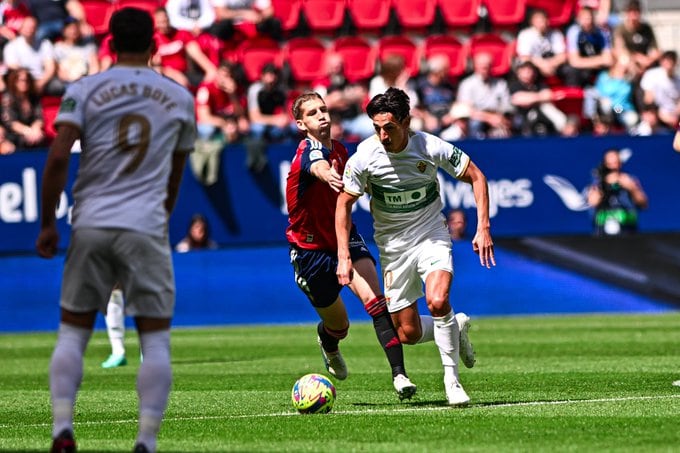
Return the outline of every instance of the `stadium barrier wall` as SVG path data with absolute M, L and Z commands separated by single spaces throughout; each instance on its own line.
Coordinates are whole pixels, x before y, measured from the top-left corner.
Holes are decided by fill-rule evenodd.
M 603 137 L 551 138 L 468 141 L 457 143 L 484 171 L 489 179 L 493 236 L 501 237 L 532 235 L 587 234 L 591 233 L 591 217 L 585 201 L 585 190 L 604 151 L 610 148 L 623 149 L 627 160 L 623 168 L 639 178 L 650 199 L 650 207 L 640 215 L 640 230 L 647 232 L 680 231 L 680 212 L 677 208 L 677 190 L 673 185 L 680 176 L 680 155 L 671 149 L 672 135 L 648 137 L 611 136 Z M 221 154 L 218 182 L 209 186 L 199 183 L 188 164 L 175 211 L 170 222 L 170 240 L 174 245 L 185 235 L 190 217 L 197 212 L 207 216 L 214 239 L 223 246 L 245 246 L 282 243 L 287 222 L 284 197 L 285 181 L 296 143 L 269 146 L 267 151 L 269 163 L 262 173 L 252 173 L 245 167 L 246 153 L 242 146 L 228 146 Z M 0 187 L 0 254 L 32 254 L 39 227 L 39 205 L 40 181 L 46 157 L 46 152 L 20 152 L 1 158 Z M 470 231 L 475 229 L 474 199 L 470 186 L 442 173 L 440 177 L 441 194 L 447 209 L 462 207 L 468 212 Z M 66 247 L 69 233 L 68 214 L 73 201 L 69 190 L 76 174 L 79 154 L 75 153 L 71 164 L 67 190 L 62 196 L 58 212 L 61 249 Z M 357 205 L 354 220 L 366 239 L 371 240 L 372 232 L 368 198 L 364 196 Z

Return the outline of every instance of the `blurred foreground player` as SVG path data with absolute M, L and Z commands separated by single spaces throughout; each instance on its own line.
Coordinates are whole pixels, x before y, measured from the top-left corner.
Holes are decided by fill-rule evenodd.
M 49 259 L 55 255 L 59 240 L 54 211 L 66 183 L 71 147 L 79 138 L 82 145 L 78 174 L 73 189 L 74 202 L 71 238 L 65 261 L 61 295 L 61 321 L 49 371 L 53 421 L 53 452 L 72 452 L 76 450 L 73 429 L 74 404 L 83 374 L 83 355 L 91 335 L 97 312 L 104 309 L 114 284 L 120 283 L 126 298 L 126 312 L 134 317 L 144 358 L 137 375 L 137 389 L 139 400 L 139 426 L 134 452 L 154 452 L 172 381 L 170 357 L 170 328 L 175 302 L 174 274 L 167 232 L 167 220 L 174 206 L 187 156 L 196 141 L 194 99 L 184 88 L 160 75 L 147 65 L 153 51 L 153 23 L 149 13 L 133 8 L 123 8 L 113 15 L 110 24 L 113 50 L 118 54 L 118 63 L 107 71 L 81 79 L 68 87 L 55 122 L 58 133 L 49 152 L 44 172 L 41 199 L 41 229 L 36 245 L 39 254 Z
M 307 136 L 299 144 L 287 178 L 286 196 L 289 215 L 289 224 L 286 233 L 290 246 L 290 257 L 295 273 L 296 283 L 307 296 L 321 318 L 317 328 L 318 339 L 325 364 L 329 372 L 339 380 L 346 379 L 348 372 L 345 362 L 339 350 L 339 341 L 346 337 L 349 327 L 349 320 L 340 292 L 342 287 L 338 282 L 335 274 L 337 266 L 337 247 L 334 228 L 336 199 L 342 188 L 341 175 L 349 154 L 340 142 L 331 139 L 331 124 L 328 108 L 319 94 L 311 92 L 300 95 L 294 102 L 292 109 L 297 126 Z M 374 260 L 360 235 L 352 224 L 350 235 L 349 252 L 354 265 L 354 279 L 347 285 L 361 301 L 372 320 L 378 338 L 392 369 L 393 384 L 400 399 L 409 398 L 416 392 L 416 387 L 408 378 L 404 367 L 403 350 L 386 307 L 386 301 L 381 291 Z

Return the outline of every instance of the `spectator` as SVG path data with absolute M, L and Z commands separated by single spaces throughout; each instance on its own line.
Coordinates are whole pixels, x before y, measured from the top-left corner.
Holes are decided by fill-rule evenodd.
M 654 104 L 644 104 L 641 109 L 640 114 L 640 122 L 631 129 L 630 134 L 634 136 L 648 136 L 658 134 L 668 134 L 670 131 L 664 124 L 660 122 L 658 115 L 658 107 Z
M 282 29 L 280 20 L 274 16 L 274 10 L 271 0 L 212 0 L 215 8 L 216 20 L 211 32 L 224 41 L 232 40 L 237 30 L 247 37 L 252 37 L 258 34 L 266 35 L 278 41 L 283 39 Z
M 197 250 L 213 250 L 218 248 L 217 242 L 211 239 L 209 224 L 205 216 L 201 214 L 194 214 L 190 221 L 186 236 L 179 242 L 175 245 L 175 251 L 182 253 Z
M 612 0 L 578 0 L 578 10 L 585 8 L 589 8 L 593 10 L 595 22 L 599 27 L 608 28 L 610 23 L 610 16 L 612 8 Z
M 514 122 L 513 128 L 525 136 L 532 136 L 536 135 L 543 136 L 563 132 L 567 122 L 566 115 L 551 102 L 556 98 L 552 91 L 546 84 L 539 80 L 538 69 L 529 61 L 524 61 L 517 67 L 514 75 L 509 84 L 509 90 L 511 94 L 511 102 L 515 109 Z
M 633 89 L 631 69 L 625 56 L 616 61 L 607 71 L 603 71 L 598 75 L 593 89 L 586 92 L 587 97 L 593 96 L 596 101 L 588 100 L 586 104 L 596 104 L 596 112 L 588 112 L 592 118 L 594 114 L 606 117 L 606 122 L 612 126 L 624 126 L 628 132 L 639 122 L 639 116 L 633 103 Z
M 449 112 L 449 116 L 452 122 L 450 126 L 440 132 L 440 138 L 446 141 L 452 142 L 465 139 L 469 134 L 469 124 L 471 113 L 471 109 L 468 104 L 460 103 L 454 103 Z
M 379 73 L 370 80 L 368 97 L 371 99 L 378 94 L 384 93 L 388 88 L 392 87 L 401 89 L 409 96 L 412 113 L 419 103 L 418 96 L 410 80 L 411 76 L 405 64 L 404 58 L 400 55 L 394 54 L 387 54 L 380 62 L 380 66 Z
M 246 147 L 248 155 L 246 164 L 248 168 L 256 172 L 261 171 L 267 165 L 266 152 L 266 146 L 268 141 L 280 141 L 297 136 L 297 128 L 287 112 L 286 105 L 288 93 L 286 87 L 280 82 L 280 70 L 274 63 L 268 63 L 263 67 L 260 80 L 254 83 L 249 87 L 247 95 L 248 114 L 250 123 L 250 135 L 246 143 Z
M 442 54 L 437 54 L 430 57 L 427 61 L 427 73 L 417 81 L 417 96 L 420 102 L 417 111 L 417 115 L 423 120 L 423 130 L 432 134 L 439 135 L 442 130 L 447 128 L 453 124 L 453 119 L 450 114 L 451 107 L 455 101 L 455 88 L 449 81 L 449 73 L 450 65 L 448 57 Z
M 456 241 L 464 239 L 467 237 L 467 218 L 464 210 L 460 209 L 450 209 L 447 214 L 447 225 L 450 237 L 452 241 Z
M 19 30 L 19 35 L 5 46 L 3 50 L 3 59 L 8 69 L 26 68 L 30 71 L 36 89 L 39 94 L 54 95 L 61 95 L 64 91 L 64 86 L 56 77 L 56 63 L 54 57 L 54 48 L 52 43 L 46 39 L 38 40 L 36 36 L 37 20 L 33 17 L 26 17 L 23 21 Z
M 658 61 L 660 54 L 653 29 L 648 23 L 641 21 L 641 15 L 640 4 L 638 0 L 631 0 L 624 9 L 623 14 L 623 21 L 615 28 L 614 35 L 614 49 L 618 58 L 627 57 L 630 64 L 632 73 L 637 79 L 648 69 Z
M 174 29 L 186 31 L 191 33 L 197 37 L 204 31 L 209 29 L 215 21 L 215 11 L 210 0 L 168 0 L 165 4 L 165 8 L 167 12 L 170 25 Z
M 647 104 L 655 103 L 658 108 L 658 115 L 661 122 L 667 127 L 673 129 L 675 128 L 680 118 L 680 76 L 677 75 L 675 68 L 679 57 L 675 51 L 664 51 L 660 58 L 658 67 L 650 68 L 644 73 L 640 82 L 641 89 L 643 90 L 644 102 Z
M 533 63 L 538 69 L 543 77 L 563 77 L 564 65 L 567 60 L 565 38 L 562 32 L 556 28 L 550 28 L 547 14 L 544 10 L 538 9 L 532 12 L 529 17 L 529 27 L 521 30 L 517 37 L 516 46 L 517 55 L 519 62 L 529 61 Z
M 24 68 L 10 71 L 7 77 L 7 91 L 1 95 L 1 116 L 2 124 L 6 131 L 7 137 L 17 148 L 34 148 L 46 145 L 45 135 L 43 130 L 44 126 L 40 98 L 35 90 L 30 72 Z
M 18 34 L 19 29 L 24 18 L 30 16 L 31 13 L 27 6 L 20 0 L 2 0 L 0 3 L 0 52 L 5 44 L 15 38 Z
M 93 74 L 99 72 L 99 61 L 96 46 L 93 42 L 83 40 L 80 29 L 75 19 L 70 18 L 66 21 L 62 34 L 64 38 L 54 44 L 54 49 L 55 61 L 57 65 L 57 77 L 65 86 L 79 79 L 84 76 Z
M 94 31 L 87 21 L 84 7 L 79 0 L 24 0 L 32 14 L 36 18 L 38 25 L 36 33 L 36 41 L 39 42 L 46 39 L 54 42 L 60 38 L 63 29 L 66 22 L 69 17 L 75 18 L 81 30 L 82 37 L 92 38 Z
M 337 53 L 331 53 L 326 58 L 325 64 L 327 73 L 324 78 L 313 83 L 313 90 L 323 97 L 331 116 L 332 134 L 334 139 L 356 141 L 363 140 L 375 133 L 371 119 L 363 112 L 363 106 L 368 96 L 368 92 L 365 86 L 359 83 L 353 83 L 348 81 L 344 73 L 344 62 L 342 56 Z
M 508 86 L 505 80 L 491 75 L 492 56 L 485 52 L 479 52 L 473 56 L 473 73 L 461 81 L 458 91 L 457 102 L 466 104 L 471 108 L 470 125 L 470 136 L 477 138 L 505 138 L 511 135 L 511 118 L 512 108 Z
M 599 236 L 627 234 L 636 232 L 638 228 L 638 210 L 647 208 L 648 199 L 638 180 L 633 176 L 622 171 L 622 164 L 619 151 L 615 149 L 610 149 L 605 152 L 601 163 L 595 172 L 593 184 L 589 187 L 587 199 L 588 203 L 593 210 L 595 234 Z
M 583 87 L 591 85 L 599 71 L 609 68 L 613 64 L 610 34 L 606 29 L 596 26 L 594 22 L 594 14 L 592 8 L 583 8 L 577 13 L 576 23 L 569 27 L 566 40 L 567 46 L 567 65 L 565 69 L 564 81 L 566 85 Z
M 207 82 L 215 78 L 216 67 L 203 52 L 191 33 L 183 30 L 178 30 L 171 27 L 169 22 L 167 13 L 164 8 L 159 8 L 154 12 L 155 32 L 155 38 L 157 46 L 156 52 L 152 58 L 152 63 L 157 66 L 162 74 L 174 80 L 184 87 L 197 86 L 203 77 Z M 197 64 L 203 74 L 197 74 L 189 70 L 189 59 Z
M 7 133 L 4 127 L 0 126 L 0 155 L 8 155 L 13 153 L 16 151 L 16 147 L 12 141 L 7 138 Z

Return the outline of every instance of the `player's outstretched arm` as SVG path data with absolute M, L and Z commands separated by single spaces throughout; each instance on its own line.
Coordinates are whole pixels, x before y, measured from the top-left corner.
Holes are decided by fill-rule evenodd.
M 461 179 L 471 184 L 477 208 L 477 228 L 476 233 L 472 240 L 473 250 L 479 255 L 480 263 L 483 267 L 489 268 L 496 265 L 492 238 L 490 232 L 489 201 L 489 196 L 487 179 L 481 170 L 471 160 Z
M 336 274 L 340 285 L 347 285 L 352 281 L 353 271 L 353 266 L 349 250 L 349 237 L 352 225 L 351 212 L 353 205 L 358 198 L 346 192 L 341 192 L 338 197 L 336 206 L 335 223 L 336 235 L 338 247 L 338 268 Z
M 58 126 L 58 133 L 49 151 L 43 173 L 41 195 L 41 229 L 36 244 L 37 253 L 42 257 L 49 258 L 53 257 L 56 252 L 59 238 L 56 226 L 56 212 L 57 204 L 66 185 L 72 146 L 80 136 L 80 130 L 72 125 L 64 124 Z

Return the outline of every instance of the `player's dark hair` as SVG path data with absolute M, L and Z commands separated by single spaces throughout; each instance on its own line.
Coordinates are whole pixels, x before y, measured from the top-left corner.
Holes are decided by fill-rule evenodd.
M 154 31 L 153 20 L 148 12 L 137 8 L 127 7 L 116 11 L 111 18 L 109 28 L 112 35 L 112 41 L 114 49 L 118 53 L 142 53 L 147 51 L 151 47 Z
M 301 119 L 303 114 L 301 107 L 303 103 L 313 99 L 318 99 L 323 101 L 322 96 L 315 92 L 305 92 L 297 97 L 294 102 L 291 109 L 292 111 L 293 117 L 297 120 Z
M 397 121 L 402 121 L 409 116 L 410 108 L 410 97 L 402 90 L 397 88 L 391 87 L 383 94 L 379 94 L 373 97 L 367 106 L 366 111 L 369 117 L 371 118 L 380 113 L 391 113 Z

